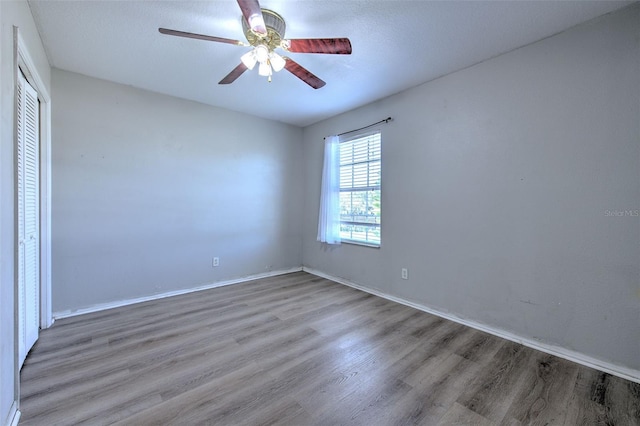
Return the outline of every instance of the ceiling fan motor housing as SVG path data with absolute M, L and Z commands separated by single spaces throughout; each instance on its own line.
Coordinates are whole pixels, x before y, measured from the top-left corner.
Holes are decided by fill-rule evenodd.
M 252 31 L 243 16 L 241 19 L 244 33 L 247 40 L 252 46 L 256 46 L 259 44 L 266 44 L 270 51 L 280 46 L 281 42 L 284 38 L 286 26 L 284 19 L 280 15 L 273 11 L 268 9 L 261 9 L 267 31 L 267 36 L 261 36 Z

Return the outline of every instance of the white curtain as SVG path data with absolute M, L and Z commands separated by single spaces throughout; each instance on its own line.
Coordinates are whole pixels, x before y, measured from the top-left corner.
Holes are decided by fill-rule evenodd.
M 330 244 L 340 244 L 341 240 L 340 235 L 340 214 L 339 191 L 339 136 L 330 136 L 325 138 L 324 157 L 319 217 L 317 240 L 323 242 Z

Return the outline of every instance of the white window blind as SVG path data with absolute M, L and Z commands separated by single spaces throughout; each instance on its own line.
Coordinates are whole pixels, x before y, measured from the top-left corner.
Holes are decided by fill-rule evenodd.
M 342 240 L 354 242 L 368 245 L 379 246 L 381 242 L 380 234 L 381 216 L 381 136 L 380 132 L 376 132 L 340 142 L 340 235 Z

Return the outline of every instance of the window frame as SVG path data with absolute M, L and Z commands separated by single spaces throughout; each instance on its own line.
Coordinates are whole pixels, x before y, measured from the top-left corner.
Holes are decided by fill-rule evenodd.
M 380 199 L 382 194 L 382 132 L 379 128 L 370 131 L 356 134 L 340 140 L 340 145 L 349 143 L 353 145 L 358 140 L 364 139 L 377 135 L 378 149 L 378 154 L 377 158 L 369 159 L 365 161 L 361 161 L 343 164 L 342 150 L 340 149 L 338 169 L 340 177 L 340 196 L 344 193 L 350 193 L 368 191 L 378 191 Z M 367 166 L 367 185 L 363 186 L 347 188 L 342 188 L 342 169 L 345 165 L 353 167 L 355 165 L 364 163 L 368 164 L 375 163 L 379 164 L 379 185 L 370 185 L 371 179 L 371 170 Z M 341 214 L 340 221 L 340 227 L 344 224 L 351 225 L 360 225 L 369 228 L 378 228 L 380 235 L 378 241 L 364 240 L 348 238 L 344 237 L 341 229 L 340 233 L 341 241 L 344 243 L 374 248 L 380 248 L 382 243 L 382 225 L 381 202 L 380 209 L 377 218 L 376 223 L 343 220 Z M 353 173 L 350 174 L 352 181 L 353 179 Z M 360 191 L 356 188 L 364 188 Z

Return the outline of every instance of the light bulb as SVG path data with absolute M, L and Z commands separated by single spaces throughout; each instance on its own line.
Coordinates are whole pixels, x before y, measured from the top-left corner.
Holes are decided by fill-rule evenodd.
M 259 45 L 255 47 L 255 51 L 256 57 L 258 62 L 263 63 L 267 61 L 269 57 L 269 50 L 267 46 L 263 44 L 259 44 Z
M 255 50 L 252 50 L 248 52 L 241 56 L 241 60 L 244 65 L 251 71 L 254 67 L 257 61 Z
M 271 52 L 269 56 L 269 60 L 275 72 L 278 72 L 283 69 L 286 63 L 285 59 L 277 53 L 275 52 Z
M 266 62 L 261 62 L 259 66 L 259 70 L 258 71 L 260 76 L 271 76 L 272 72 L 271 67 L 268 62 L 264 61 Z

